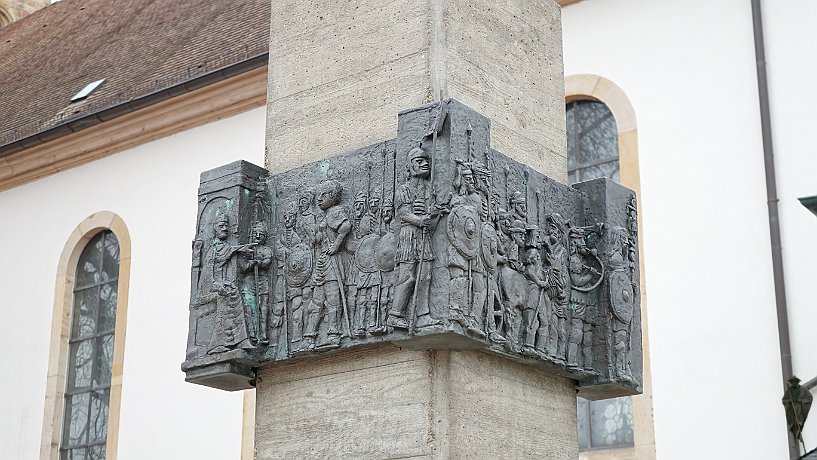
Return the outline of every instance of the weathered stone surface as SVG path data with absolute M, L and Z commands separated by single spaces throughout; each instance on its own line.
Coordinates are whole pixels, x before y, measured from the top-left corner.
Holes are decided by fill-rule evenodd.
M 274 174 L 345 151 L 391 138 L 395 130 L 394 112 L 442 98 L 456 98 L 494 120 L 494 148 L 560 182 L 566 182 L 565 119 L 560 7 L 552 0 L 532 2 L 527 0 L 441 0 L 425 1 L 403 0 L 351 0 L 340 3 L 334 0 L 278 0 L 273 3 L 270 43 L 267 143 L 267 165 Z
M 293 363 L 277 363 L 260 370 L 257 390 L 256 459 L 317 458 L 359 458 L 363 459 L 406 458 L 526 458 L 576 459 L 577 451 L 574 385 L 567 378 L 539 373 L 535 368 L 477 351 L 415 351 L 382 345 L 374 349 L 360 349 Z
M 193 257 L 190 340 L 184 369 L 189 381 L 230 390 L 253 387 L 257 367 L 389 342 L 411 349 L 482 350 L 532 366 L 531 372 L 549 373 L 575 380 L 583 397 L 602 398 L 640 392 L 641 362 L 637 238 L 634 193 L 608 180 L 599 179 L 567 187 L 491 149 L 491 120 L 457 101 L 447 100 L 399 113 L 396 138 L 272 176 L 261 168 L 240 162 L 202 174 L 200 213 Z

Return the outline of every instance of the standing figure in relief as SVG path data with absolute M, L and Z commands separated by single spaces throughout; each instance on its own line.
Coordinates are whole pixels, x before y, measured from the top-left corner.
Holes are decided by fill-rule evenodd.
M 558 360 L 565 361 L 568 336 L 567 326 L 568 306 L 570 289 L 569 266 L 569 257 L 566 238 L 566 224 L 561 216 L 556 213 L 552 213 L 547 216 L 547 236 L 545 242 L 545 256 L 547 264 L 546 268 L 548 283 L 547 293 L 549 297 L 551 306 L 551 317 L 549 322 L 548 343 L 548 354 Z
M 527 218 L 527 210 L 525 197 L 523 193 L 519 191 L 514 191 L 511 195 L 509 202 L 511 210 L 511 214 L 508 218 L 508 228 L 511 239 L 509 243 L 507 254 L 509 265 L 515 270 L 520 273 L 524 273 L 524 256 L 528 231 Z
M 314 289 L 312 298 L 307 308 L 307 318 L 304 336 L 314 347 L 321 323 L 325 319 L 327 323 L 327 338 L 325 342 L 317 344 L 318 347 L 336 347 L 340 345 L 341 323 L 344 316 L 348 315 L 345 294 L 342 289 L 344 285 L 341 260 L 339 256 L 346 240 L 352 229 L 351 223 L 346 213 L 340 205 L 342 190 L 341 184 L 335 180 L 329 179 L 320 184 L 317 203 L 323 214 L 316 231 L 314 241 L 317 253 L 312 283 Z
M 376 253 L 379 239 L 377 215 L 369 208 L 360 218 L 355 229 L 354 262 L 350 269 L 355 271 L 354 279 L 356 283 L 355 320 L 352 332 L 353 336 L 360 338 L 365 336 L 368 330 L 376 328 L 376 312 L 381 281 L 381 276 L 377 264 Z M 360 199 L 366 197 L 359 192 L 355 202 L 355 212 L 357 217 L 361 207 L 365 210 L 366 201 L 362 206 L 358 204 Z M 368 205 L 375 204 L 379 209 L 379 198 L 373 197 L 368 200 Z
M 224 213 L 219 213 L 213 224 L 214 237 L 202 263 L 202 270 L 199 282 L 198 305 L 215 303 L 214 329 L 208 349 L 208 354 L 222 353 L 236 348 L 249 349 L 255 348 L 251 341 L 250 324 L 243 300 L 236 283 L 233 257 L 237 252 L 249 249 L 251 245 L 234 246 L 227 243 L 229 235 L 229 217 Z
M 314 193 L 310 191 L 305 191 L 300 197 L 298 201 L 298 214 L 295 229 L 302 242 L 309 242 L 314 241 L 315 233 L 317 229 L 317 221 L 312 209 L 312 207 L 314 200 Z
M 409 329 L 409 321 L 416 321 L 420 327 L 436 323 L 430 318 L 429 293 L 431 274 L 431 264 L 434 259 L 431 243 L 431 236 L 437 224 L 438 216 L 429 206 L 429 180 L 431 169 L 431 160 L 427 152 L 420 145 L 407 153 L 408 180 L 396 189 L 395 198 L 396 214 L 399 220 L 399 230 L 397 244 L 396 261 L 397 279 L 393 304 L 389 314 L 388 325 L 395 328 Z M 409 308 L 412 301 L 416 301 L 415 318 L 409 318 Z
M 498 342 L 510 347 L 509 323 L 508 319 L 511 314 L 509 311 L 504 280 L 509 275 L 506 275 L 506 270 L 511 270 L 508 255 L 512 245 L 511 234 L 511 217 L 509 212 L 497 205 L 496 217 L 497 225 L 497 268 L 496 273 L 498 305 L 494 308 L 495 329 L 497 336 L 505 340 Z M 491 300 L 489 295 L 488 301 L 490 304 Z
M 486 268 L 486 284 L 485 329 L 489 339 L 494 343 L 503 345 L 508 342 L 501 333 L 504 328 L 504 310 L 498 281 L 500 268 L 507 262 L 503 254 L 500 233 L 491 222 L 483 223 L 481 238 L 481 251 L 482 259 Z
M 587 238 L 591 232 L 601 234 L 603 226 L 600 224 L 596 226 L 582 227 L 571 227 L 569 231 L 569 264 L 571 287 L 570 306 L 569 310 L 570 320 L 570 334 L 567 355 L 567 368 L 573 370 L 583 368 L 591 370 L 593 366 L 592 353 L 593 330 L 596 313 L 597 299 L 598 294 L 595 290 L 599 285 L 603 277 L 603 268 L 594 250 L 587 247 Z
M 285 312 L 288 305 L 290 315 L 291 329 L 289 339 L 295 351 L 299 351 L 303 332 L 304 310 L 303 306 L 311 297 L 311 289 L 308 284 L 311 277 L 312 255 L 311 240 L 304 241 L 298 231 L 298 224 L 299 212 L 291 207 L 284 213 L 284 229 L 276 245 L 277 273 L 276 282 L 276 297 L 280 299 L 280 312 Z
M 508 340 L 511 351 L 518 351 L 522 342 L 522 315 L 527 303 L 527 280 L 524 273 L 524 248 L 526 236 L 525 223 L 519 220 L 513 220 L 507 227 L 510 237 L 507 241 L 506 259 L 500 270 L 500 285 L 505 311 L 505 336 Z
M 359 271 L 355 264 L 355 256 L 360 239 L 370 232 L 370 228 L 362 228 L 361 223 L 366 227 L 371 227 L 364 220 L 367 210 L 368 197 L 364 191 L 358 191 L 355 195 L 352 208 L 352 231 L 345 244 L 345 250 L 341 252 L 340 256 L 344 278 L 346 297 L 351 314 L 351 336 L 356 337 L 362 337 L 365 333 L 365 328 L 358 326 L 356 318 L 365 315 L 365 308 L 359 303 L 357 282 Z
M 295 227 L 297 219 L 297 213 L 293 207 L 289 207 L 284 211 L 283 218 L 284 228 L 275 243 L 275 247 L 274 254 L 276 262 L 276 272 L 274 291 L 274 310 L 284 312 L 288 300 L 288 289 L 289 281 L 286 275 L 287 262 L 290 257 L 290 252 L 293 247 L 301 241 L 299 235 L 295 232 Z
M 255 222 L 251 229 L 251 247 L 243 251 L 242 269 L 244 273 L 243 284 L 243 293 L 254 293 L 255 305 L 258 321 L 258 342 L 265 345 L 270 344 L 269 329 L 279 329 L 283 321 L 283 305 L 276 302 L 273 308 L 273 316 L 270 322 L 270 283 L 269 270 L 272 263 L 273 255 L 272 249 L 266 245 L 268 236 L 267 225 L 263 222 Z
M 376 250 L 376 256 L 378 268 L 380 272 L 381 280 L 375 327 L 370 330 L 371 335 L 383 335 L 387 333 L 386 319 L 388 314 L 389 307 L 393 301 L 395 277 L 395 258 L 396 254 L 395 247 L 396 242 L 392 227 L 392 223 L 394 216 L 394 207 L 392 201 L 388 200 L 384 204 L 382 210 L 382 229 L 383 233 L 379 239 Z
M 450 201 L 451 210 L 447 222 L 446 230 L 450 245 L 448 249 L 448 267 L 450 276 L 449 313 L 450 320 L 459 324 L 471 333 L 484 338 L 483 326 L 486 291 L 484 267 L 478 258 L 481 240 L 480 235 L 481 230 L 479 210 L 481 206 L 480 196 L 477 191 L 471 163 L 460 160 L 454 160 L 457 164 L 454 181 L 455 192 Z
M 483 273 L 477 273 L 484 287 L 481 301 L 479 305 L 475 301 L 473 310 L 475 318 L 482 310 L 482 319 L 477 322 L 476 326 L 484 330 L 491 342 L 498 344 L 503 344 L 507 342 L 500 332 L 502 328 L 503 309 L 498 282 L 498 268 L 501 256 L 500 237 L 496 226 L 498 198 L 492 195 L 492 177 L 490 168 L 477 163 L 473 168 L 480 199 L 479 213 L 481 222 L 480 243 L 479 251 L 481 256 L 476 263 L 482 263 L 484 269 Z
M 611 232 L 611 244 L 612 250 L 609 260 L 609 286 L 611 310 L 611 327 L 613 334 L 613 361 L 617 380 L 631 383 L 637 385 L 637 381 L 632 376 L 630 356 L 631 338 L 636 301 L 636 286 L 630 274 L 630 270 L 625 261 L 628 250 L 628 230 L 620 227 L 614 227 Z
M 306 190 L 299 198 L 296 211 L 290 220 L 285 219 L 285 225 L 294 225 L 294 234 L 290 239 L 294 245 L 290 246 L 290 251 L 286 261 L 285 270 L 278 276 L 286 278 L 286 300 L 289 304 L 291 316 L 290 320 L 292 325 L 290 341 L 293 345 L 293 350 L 300 351 L 304 348 L 303 336 L 306 312 L 305 306 L 310 305 L 313 290 L 311 284 L 313 265 L 315 254 L 313 244 L 317 227 L 317 222 L 312 207 L 314 203 L 314 193 Z
M 529 248 L 526 252 L 526 276 L 528 280 L 528 286 L 527 301 L 523 315 L 525 327 L 524 353 L 530 355 L 536 355 L 535 349 L 544 351 L 546 347 L 546 340 L 550 315 L 550 304 L 549 299 L 545 292 L 547 287 L 547 281 L 540 250 L 536 248 Z

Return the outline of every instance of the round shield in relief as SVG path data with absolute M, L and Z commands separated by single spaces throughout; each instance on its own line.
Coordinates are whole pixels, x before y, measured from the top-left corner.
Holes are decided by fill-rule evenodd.
M 304 286 L 311 278 L 313 259 L 312 261 L 312 252 L 308 245 L 304 244 L 296 244 L 290 251 L 286 261 L 286 276 L 287 284 L 294 287 Z
M 396 245 L 394 233 L 389 232 L 380 237 L 377 245 L 376 254 L 378 268 L 384 272 L 389 272 L 395 269 Z
M 625 271 L 618 270 L 611 273 L 609 279 L 611 302 L 613 313 L 618 320 L 625 323 L 629 323 L 632 320 L 634 312 L 635 294 L 629 278 Z
M 477 256 L 480 245 L 480 232 L 479 215 L 475 207 L 468 205 L 461 205 L 453 208 L 448 218 L 447 233 L 451 244 L 459 251 L 461 255 L 467 259 L 472 259 Z
M 482 225 L 481 238 L 481 252 L 483 260 L 486 266 L 492 269 L 496 268 L 498 263 L 498 247 L 499 243 L 497 234 L 493 224 L 487 222 Z
M 372 233 L 365 236 L 358 241 L 357 248 L 355 252 L 355 264 L 361 272 L 368 273 L 372 273 L 378 271 L 377 260 L 376 256 L 378 243 L 380 239 L 378 235 Z

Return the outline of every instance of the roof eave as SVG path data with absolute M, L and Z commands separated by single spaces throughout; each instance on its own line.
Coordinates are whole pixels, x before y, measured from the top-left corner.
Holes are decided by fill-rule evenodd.
M 200 76 L 182 81 L 172 86 L 93 112 L 77 117 L 66 120 L 44 130 L 32 134 L 5 145 L 0 146 L 0 158 L 59 138 L 149 106 L 241 74 L 260 67 L 268 65 L 269 53 L 265 52 Z

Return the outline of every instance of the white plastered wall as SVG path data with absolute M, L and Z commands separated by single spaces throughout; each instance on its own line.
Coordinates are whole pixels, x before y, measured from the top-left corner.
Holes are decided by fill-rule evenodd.
M 195 228 L 199 172 L 241 159 L 263 166 L 265 111 L 262 107 L 146 144 L 34 182 L 0 193 L 0 285 L 0 311 L 4 331 L 0 336 L 0 376 L 0 458 L 39 459 L 55 278 L 57 263 L 69 234 L 87 215 L 107 209 L 123 218 L 132 239 L 132 260 L 123 377 L 118 459 L 127 460 L 154 458 L 238 459 L 241 447 L 242 395 L 185 383 L 180 367 L 185 354 L 190 278 L 191 242 Z
M 798 0 L 765 0 L 763 4 L 764 30 L 776 169 L 785 277 L 794 374 L 804 381 L 817 377 L 817 293 L 815 277 L 817 270 L 817 218 L 799 203 L 797 198 L 817 195 L 817 143 L 814 135 L 817 128 L 817 94 L 813 88 L 817 74 L 817 30 L 812 26 L 817 20 L 817 3 Z M 813 410 L 804 430 L 804 437 L 808 450 L 817 447 L 817 417 Z
M 642 222 L 649 303 L 649 327 L 657 456 L 661 459 L 720 458 L 770 459 L 787 455 L 785 421 L 780 400 L 782 389 L 770 252 L 750 3 L 743 0 L 699 0 L 677 1 L 635 0 L 587 0 L 563 9 L 565 75 L 589 73 L 609 78 L 623 89 L 634 106 L 637 120 L 642 192 Z

